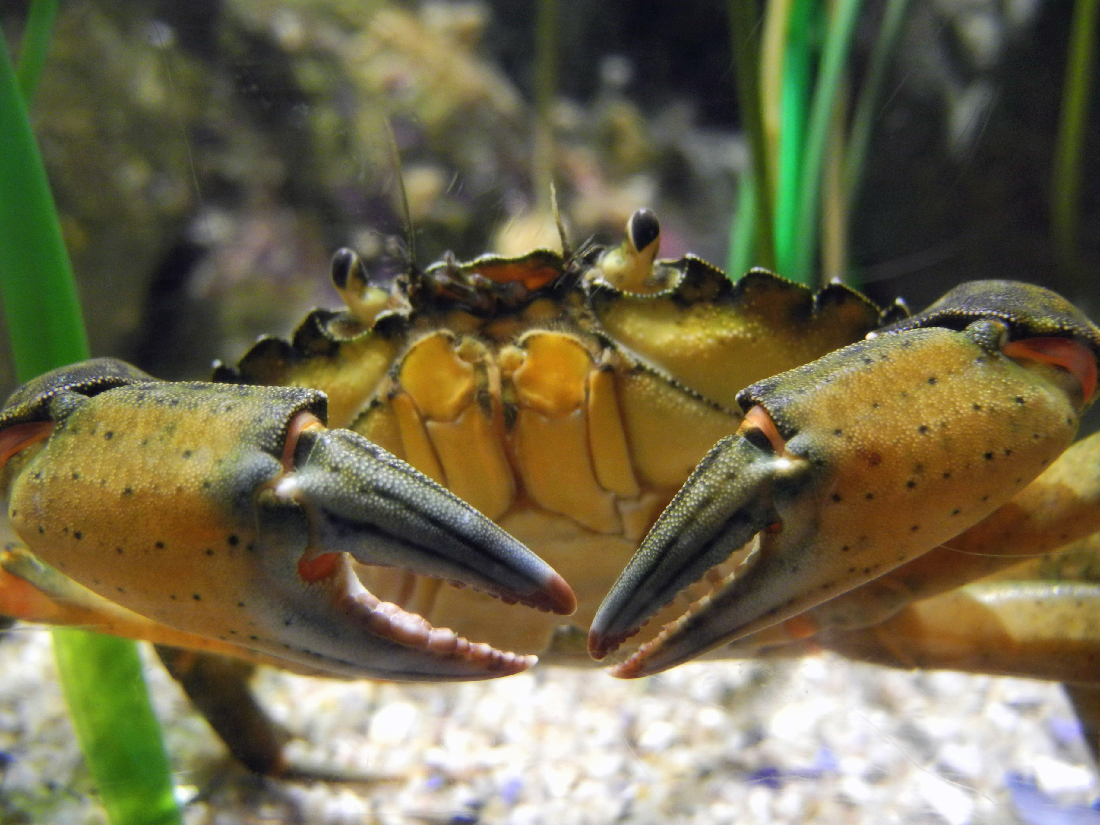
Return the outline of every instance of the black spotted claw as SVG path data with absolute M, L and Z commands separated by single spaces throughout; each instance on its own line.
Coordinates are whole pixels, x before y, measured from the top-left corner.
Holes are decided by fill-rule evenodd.
M 805 638 L 817 630 L 803 611 L 878 577 L 950 539 L 1012 498 L 1071 443 L 1080 412 L 1096 395 L 1100 332 L 1067 302 L 1039 287 L 1003 282 L 965 284 L 925 312 L 811 363 L 753 385 L 737 396 L 748 417 L 739 433 L 716 444 L 661 516 L 599 610 L 591 628 L 588 650 L 598 658 L 608 654 L 678 593 L 747 542 L 755 542 L 741 567 L 614 671 L 620 677 L 644 676 L 672 667 L 716 647 L 781 623 L 792 638 Z
M 483 589 L 503 599 L 569 614 L 577 603 L 568 584 L 543 561 L 477 511 L 406 464 L 353 432 L 324 428 L 326 396 L 310 389 L 160 382 L 119 362 L 101 359 L 50 373 L 18 390 L 0 414 L 0 465 L 9 494 L 9 517 L 18 534 L 38 557 L 96 594 L 157 623 L 251 653 L 306 670 L 396 680 L 480 679 L 523 671 L 536 660 L 469 641 L 371 595 L 358 580 L 350 562 L 393 566 Z M 60 585 L 49 595 L 62 602 L 75 591 Z

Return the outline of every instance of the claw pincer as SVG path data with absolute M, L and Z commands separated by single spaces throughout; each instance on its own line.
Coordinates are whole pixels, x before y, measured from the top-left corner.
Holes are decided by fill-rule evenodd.
M 875 578 L 950 539 L 1006 502 L 1041 472 L 1074 439 L 1080 411 L 1095 395 L 1100 332 L 1068 303 L 1042 288 L 1005 282 L 981 282 L 955 290 L 930 309 L 812 363 L 747 387 L 737 398 L 748 415 L 740 431 L 715 446 L 661 516 L 597 614 L 588 642 L 593 655 L 606 655 L 679 592 L 748 542 L 754 543 L 738 570 L 616 670 L 619 676 L 641 676 L 669 668 L 714 647 L 787 620 L 792 636 L 814 632 L 800 625 L 802 611 Z
M 556 573 L 482 515 L 399 460 L 352 432 L 324 428 L 326 396 L 311 389 L 161 382 L 117 362 L 103 359 L 48 374 L 20 389 L 0 414 L 0 453 L 13 528 L 40 558 L 95 592 L 157 622 L 308 667 L 348 675 L 400 679 L 472 679 L 523 671 L 534 659 L 472 643 L 370 595 L 358 581 L 350 561 L 399 567 L 483 588 L 501 597 L 564 613 L 572 609 L 572 592 Z

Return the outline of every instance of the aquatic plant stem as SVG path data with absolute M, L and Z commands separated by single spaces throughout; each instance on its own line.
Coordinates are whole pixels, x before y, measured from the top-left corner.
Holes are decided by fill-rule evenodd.
M 823 166 L 833 109 L 842 83 L 844 68 L 861 6 L 860 0 L 838 0 L 835 12 L 831 17 L 807 127 L 804 156 L 801 167 L 801 184 L 798 190 L 797 222 L 793 240 L 794 250 L 790 271 L 785 274 L 793 280 L 808 284 L 813 282 L 815 254 L 817 250 L 817 225 Z
M 731 43 L 734 61 L 737 96 L 742 129 L 748 141 L 751 157 L 748 173 L 749 185 L 753 191 L 749 201 L 747 194 L 741 195 L 736 220 L 740 222 L 751 220 L 754 253 L 748 260 L 754 264 L 770 268 L 775 268 L 774 240 L 773 236 L 774 188 L 769 185 L 767 169 L 775 163 L 769 158 L 770 148 L 764 129 L 760 90 L 760 50 L 758 46 L 759 14 L 755 0 L 729 0 L 727 4 Z M 729 275 L 736 278 L 745 271 L 743 251 L 739 250 L 737 256 L 733 254 L 735 244 L 731 244 Z M 739 259 L 734 269 L 733 261 L 735 257 Z
M 811 84 L 811 33 L 817 0 L 793 0 L 784 55 L 780 109 L 780 122 L 775 211 L 775 238 L 777 267 L 780 275 L 797 280 L 794 270 L 795 236 L 799 226 L 798 213 L 800 201 L 799 188 L 804 178 L 802 170 L 805 153 L 806 116 Z
M 739 180 L 737 206 L 730 225 L 729 244 L 726 272 L 731 279 L 737 280 L 754 265 L 756 244 L 756 235 L 759 223 L 756 205 L 756 189 L 748 178 L 751 172 Z
M 1100 25 L 1100 0 L 1076 0 L 1072 21 L 1058 137 L 1053 166 L 1051 217 L 1055 247 L 1061 264 L 1072 274 L 1080 269 L 1078 243 L 1083 153 L 1096 57 L 1097 30 Z
M 44 169 L 35 144 L 21 92 L 7 50 L 6 42 L 0 38 L 0 284 L 18 380 L 25 381 L 50 369 L 88 357 L 83 324 L 67 254 Z M 24 48 L 26 59 L 34 61 Z
M 33 99 L 33 93 L 46 62 L 54 22 L 58 10 L 59 0 L 34 0 L 30 6 L 24 32 L 16 73 L 20 90 L 28 109 Z

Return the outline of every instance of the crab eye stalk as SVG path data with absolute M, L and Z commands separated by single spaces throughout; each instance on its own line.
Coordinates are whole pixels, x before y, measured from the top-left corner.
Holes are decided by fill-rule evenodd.
M 642 208 L 635 211 L 627 221 L 627 237 L 636 253 L 644 252 L 650 245 L 659 241 L 660 233 L 660 224 L 655 214 L 647 208 Z M 653 253 L 656 254 L 656 247 Z
M 627 221 L 624 241 L 620 245 L 604 252 L 588 277 L 605 281 L 623 292 L 643 294 L 659 291 L 664 285 L 656 270 L 655 263 L 660 244 L 660 226 L 656 215 L 650 210 L 643 208 L 634 212 Z

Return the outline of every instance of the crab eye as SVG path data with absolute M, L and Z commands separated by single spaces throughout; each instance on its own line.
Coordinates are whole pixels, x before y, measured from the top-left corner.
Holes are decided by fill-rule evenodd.
M 640 252 L 659 239 L 660 227 L 657 217 L 650 209 L 642 208 L 634 212 L 628 221 L 627 228 L 627 235 L 634 249 Z
M 331 277 L 334 284 L 340 290 L 348 288 L 349 282 L 354 280 L 360 287 L 366 283 L 361 260 L 353 250 L 346 248 L 342 248 L 335 253 L 331 262 Z

